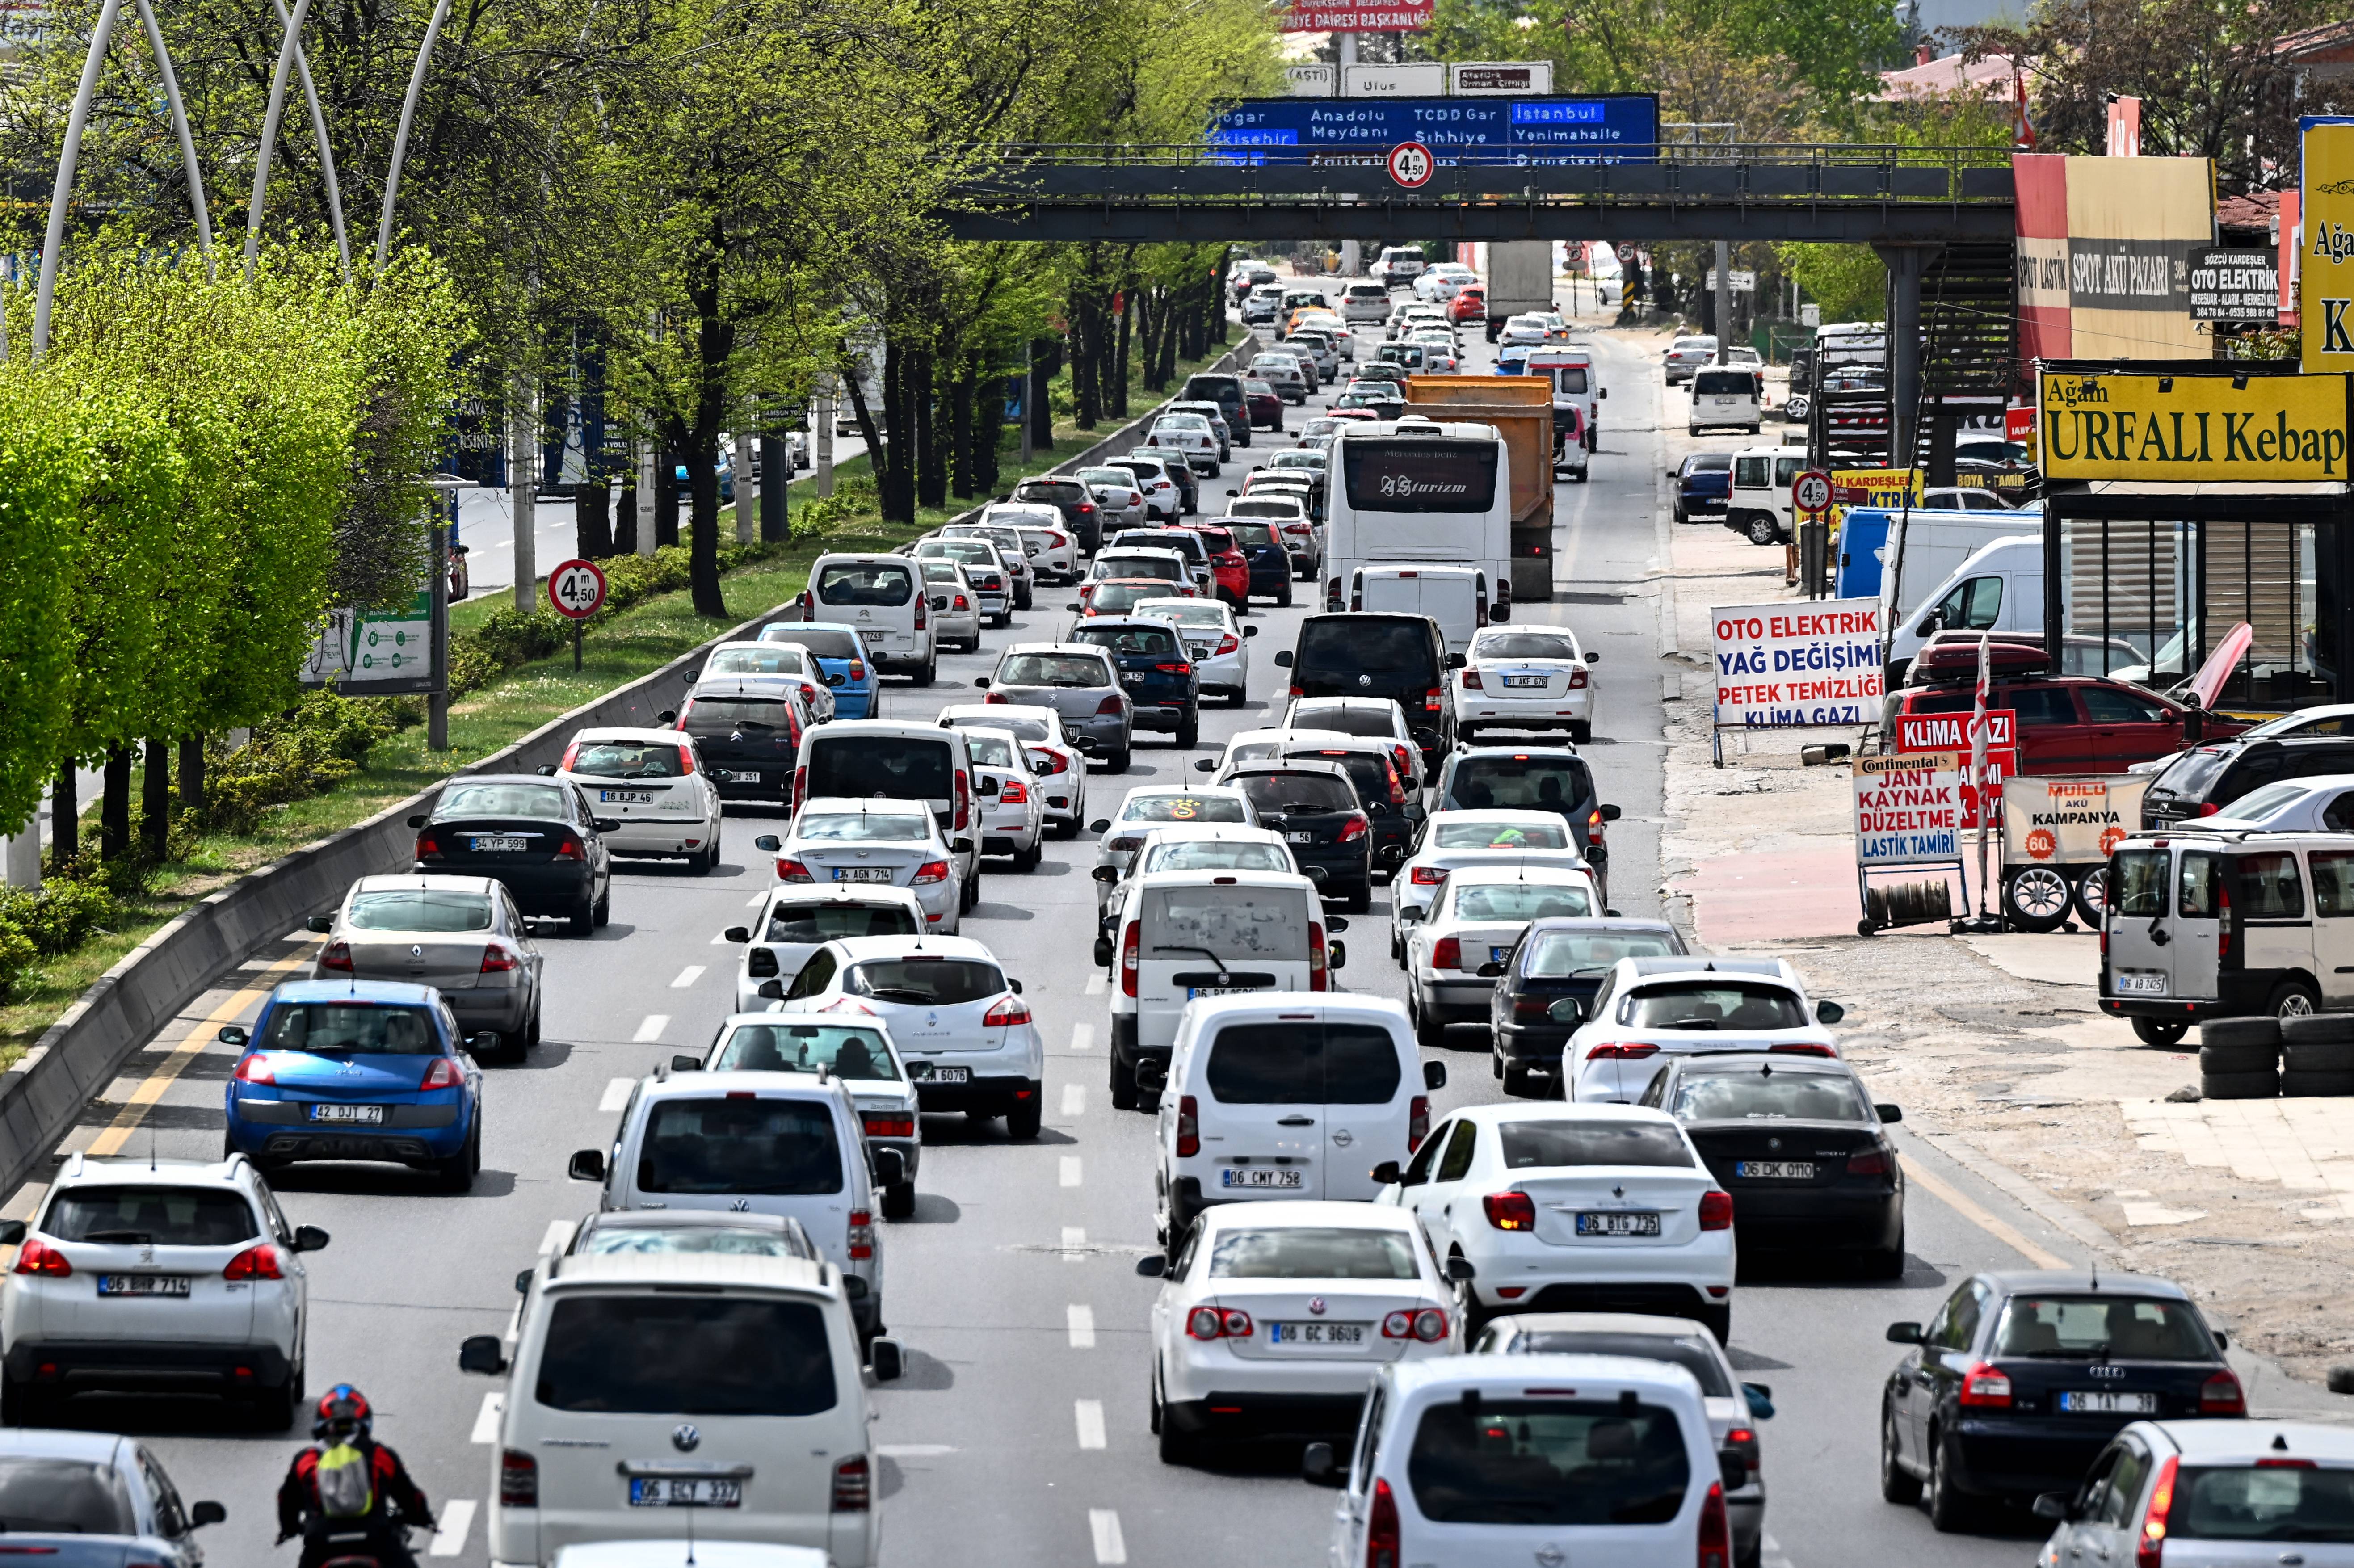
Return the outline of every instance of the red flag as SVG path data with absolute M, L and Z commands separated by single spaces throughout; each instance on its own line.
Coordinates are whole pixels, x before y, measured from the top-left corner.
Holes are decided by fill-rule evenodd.
M 2030 113 L 2027 90 L 2023 76 L 2013 60 L 2014 93 L 2014 146 L 2020 150 L 2032 152 L 2037 144 L 2037 138 Z

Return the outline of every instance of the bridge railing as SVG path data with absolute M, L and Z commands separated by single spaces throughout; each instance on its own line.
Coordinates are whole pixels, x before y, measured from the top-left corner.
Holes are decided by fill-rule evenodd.
M 1775 165 L 1827 166 L 1853 165 L 2009 169 L 2009 148 L 1848 143 L 1645 143 L 1566 144 L 1554 151 L 1447 145 L 1435 139 L 1429 144 L 1441 167 L 1508 168 L 1633 164 L 1658 166 Z M 1177 143 L 985 143 L 940 148 L 939 154 L 967 166 L 1004 170 L 1047 167 L 1214 169 L 1242 167 L 1331 168 L 1381 167 L 1388 146 L 1375 143 L 1358 149 L 1310 148 L 1249 142 L 1245 134 L 1225 142 Z

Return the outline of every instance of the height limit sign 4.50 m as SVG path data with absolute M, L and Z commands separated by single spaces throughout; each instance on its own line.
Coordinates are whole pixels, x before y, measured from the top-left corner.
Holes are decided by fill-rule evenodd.
M 1386 154 L 1385 166 L 1390 177 L 1399 185 L 1409 189 L 1417 188 L 1427 183 L 1435 171 L 1436 161 L 1429 148 L 1422 143 L 1410 141 L 1394 145 Z

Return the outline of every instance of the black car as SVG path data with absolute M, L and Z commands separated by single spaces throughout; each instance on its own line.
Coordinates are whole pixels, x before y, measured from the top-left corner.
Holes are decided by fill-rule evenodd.
M 673 721 L 678 728 L 693 736 L 721 799 L 793 807 L 793 778 L 802 735 L 811 723 L 797 684 L 785 680 L 727 676 L 694 687 Z
M 2199 746 L 2180 755 L 2150 782 L 2142 800 L 2140 825 L 2144 830 L 2163 829 L 2183 821 L 2226 812 L 2232 803 L 2265 786 L 2302 778 L 2354 773 L 2354 737 L 2323 736 L 2252 738 L 2243 736 Z
M 1424 751 L 1426 768 L 1434 767 L 1454 746 L 1455 719 L 1446 689 L 1447 672 L 1463 667 L 1464 656 L 1447 652 L 1437 623 L 1423 616 L 1369 612 L 1335 612 L 1308 617 L 1302 623 L 1296 649 L 1278 652 L 1275 663 L 1290 669 L 1289 697 L 1340 696 L 1386 697 L 1400 704 L 1413 736 Z
M 1232 443 L 1245 448 L 1251 444 L 1251 426 L 1243 376 L 1223 373 L 1204 373 L 1190 376 L 1176 401 L 1214 401 L 1220 406 L 1229 429 Z
M 1289 608 L 1292 598 L 1292 567 L 1290 554 L 1275 525 L 1264 519 L 1223 515 L 1210 521 L 1227 532 L 1245 558 L 1249 572 L 1248 595 L 1273 598 L 1278 608 Z
M 1505 962 L 1481 967 L 1480 975 L 1494 971 L 1490 1019 L 1492 1065 L 1509 1095 L 1549 1098 L 1560 1093 L 1561 1055 L 1570 1036 L 1582 1023 L 1581 1009 L 1589 1004 L 1612 966 L 1621 958 L 1682 955 L 1689 951 L 1678 932 L 1668 922 L 1618 917 L 1553 916 L 1532 922 Z
M 1111 657 L 1130 705 L 1132 728 L 1173 732 L 1176 746 L 1184 750 L 1198 745 L 1199 673 L 1172 623 L 1161 619 L 1103 616 L 1079 621 L 1066 641 L 1101 648 Z
M 2223 1357 L 2224 1342 L 2180 1287 L 2156 1277 L 2080 1271 L 1976 1274 L 1954 1291 L 1930 1323 L 1896 1322 L 1887 1329 L 1888 1340 L 1914 1347 L 1889 1375 L 1881 1404 L 1881 1486 L 1888 1501 L 1912 1504 L 1926 1490 L 1932 1524 L 1945 1532 L 1967 1527 L 1981 1499 L 2029 1500 L 2045 1490 L 2074 1489 L 2104 1446 L 2130 1421 L 2244 1416 L 2244 1393 Z
M 1755 1251 L 1787 1249 L 1861 1255 L 1869 1277 L 1901 1278 L 1904 1262 L 1904 1183 L 1895 1150 L 1879 1128 L 1902 1118 L 1899 1107 L 1873 1104 L 1860 1079 L 1847 1062 L 1760 1052 L 1670 1057 L 1637 1103 L 1667 1111 L 1682 1125 L 1718 1183 L 1734 1197 L 1736 1245 L 1744 1257 Z
M 1007 500 L 1055 506 L 1084 553 L 1092 554 L 1098 548 L 1103 515 L 1089 487 L 1075 479 L 1044 476 L 1023 481 L 1016 484 Z
M 1241 764 L 1226 779 L 1251 801 L 1259 826 L 1282 834 L 1301 871 L 1315 880 L 1326 898 L 1344 899 L 1352 913 L 1370 909 L 1373 836 L 1371 821 L 1346 768 L 1335 762 L 1263 760 Z
M 1572 747 L 1539 745 L 1475 745 L 1449 755 L 1436 781 L 1432 811 L 1501 809 L 1548 811 L 1561 814 L 1571 829 L 1573 845 L 1585 857 L 1607 904 L 1609 855 L 1605 826 L 1621 816 L 1619 806 L 1600 803 L 1589 767 Z
M 1667 471 L 1667 476 L 1677 482 L 1673 510 L 1674 522 L 1682 524 L 1701 517 L 1722 521 L 1729 509 L 1733 453 L 1721 452 L 1697 452 L 1687 456 L 1676 469 Z
M 444 786 L 431 812 L 407 819 L 416 832 L 415 867 L 419 872 L 493 878 L 505 885 L 518 910 L 526 916 L 568 919 L 568 935 L 585 938 L 608 922 L 610 912 L 610 858 L 600 834 L 620 825 L 615 820 L 596 817 L 582 791 L 571 782 L 532 775 L 483 775 L 461 778 Z
M 1373 827 L 1373 863 L 1386 872 L 1405 861 L 1427 814 L 1417 790 L 1410 789 L 1398 770 L 1386 740 L 1367 737 L 1346 745 L 1286 745 L 1278 754 L 1282 760 L 1318 760 L 1336 762 L 1347 770 Z

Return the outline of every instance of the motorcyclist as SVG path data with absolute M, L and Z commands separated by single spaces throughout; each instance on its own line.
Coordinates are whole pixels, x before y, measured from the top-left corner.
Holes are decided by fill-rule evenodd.
M 375 1555 L 381 1568 L 417 1568 L 405 1539 L 408 1529 L 436 1529 L 426 1498 L 392 1448 L 373 1440 L 373 1409 L 355 1386 L 339 1383 L 318 1400 L 312 1431 L 315 1443 L 296 1456 L 278 1493 L 279 1545 L 300 1534 L 304 1543 L 298 1568 L 318 1568 L 339 1558 Z

